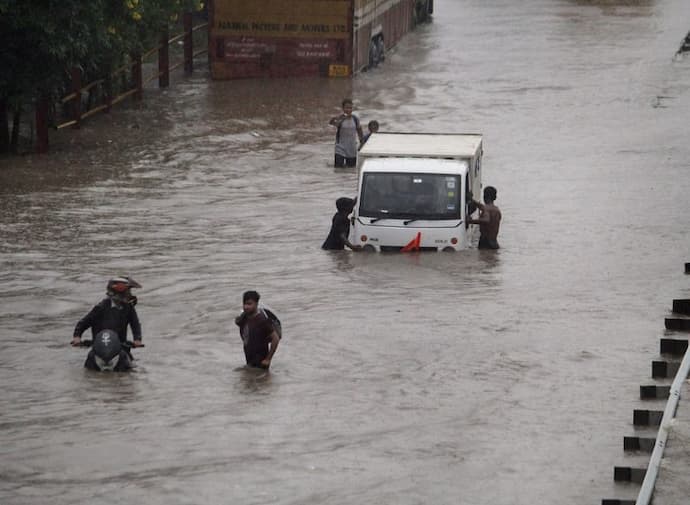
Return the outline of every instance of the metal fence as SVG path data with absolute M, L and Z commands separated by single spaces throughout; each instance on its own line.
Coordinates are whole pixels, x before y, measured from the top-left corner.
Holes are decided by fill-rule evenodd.
M 63 110 L 61 117 L 52 121 L 52 127 L 57 130 L 69 127 L 78 128 L 84 120 L 100 112 L 109 112 L 113 106 L 132 96 L 136 102 L 142 99 L 144 86 L 157 78 L 159 87 L 168 87 L 170 82 L 170 73 L 183 65 L 186 75 L 193 72 L 195 58 L 208 52 L 207 38 L 201 49 L 194 50 L 194 33 L 208 28 L 208 23 L 193 25 L 193 13 L 184 13 L 183 18 L 183 32 L 170 38 L 167 30 L 162 33 L 157 46 L 141 54 L 133 54 L 128 56 L 129 61 L 106 76 L 86 84 L 82 83 L 82 70 L 78 68 L 70 69 L 71 92 L 59 100 L 58 104 Z M 46 99 L 37 101 L 35 111 L 36 152 L 47 152 L 49 144 L 50 115 L 55 105 Z M 177 42 L 183 45 L 182 58 L 171 64 L 170 47 Z M 157 54 L 157 70 L 152 75 L 144 76 L 145 64 Z

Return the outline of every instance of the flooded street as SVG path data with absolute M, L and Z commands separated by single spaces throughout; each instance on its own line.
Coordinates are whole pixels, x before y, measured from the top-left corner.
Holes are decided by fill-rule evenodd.
M 191 78 L 176 77 L 167 91 L 148 90 L 142 104 L 88 121 L 81 130 L 53 133 L 51 154 L 0 160 L 0 382 L 0 504 L 87 503 L 344 505 L 357 504 L 529 505 L 536 503 L 600 503 L 602 498 L 635 498 L 638 488 L 613 484 L 613 467 L 623 462 L 623 436 L 633 434 L 632 410 L 639 407 L 639 385 L 647 382 L 671 301 L 690 292 L 682 264 L 690 260 L 690 188 L 689 165 L 690 59 L 672 60 L 689 27 L 690 7 L 686 0 L 436 0 L 434 21 L 406 37 L 381 67 L 350 80 L 303 79 L 211 82 L 203 69 Z M 339 196 L 355 196 L 356 172 L 331 168 L 334 133 L 327 124 L 345 96 L 352 96 L 362 122 L 377 118 L 383 131 L 480 132 L 484 134 L 483 184 L 496 186 L 503 219 L 497 252 L 469 250 L 454 254 L 376 255 L 321 251 Z M 146 347 L 135 352 L 138 368 L 129 375 L 93 374 L 82 369 L 87 350 L 68 347 L 76 321 L 103 297 L 108 277 L 128 273 L 144 286 L 136 292 Z M 255 288 L 282 319 L 284 336 L 269 375 L 243 371 L 244 355 L 233 319 L 241 310 L 241 294 Z

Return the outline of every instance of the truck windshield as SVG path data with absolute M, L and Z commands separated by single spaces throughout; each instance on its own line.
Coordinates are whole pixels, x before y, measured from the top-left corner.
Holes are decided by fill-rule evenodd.
M 460 176 L 441 174 L 421 174 L 376 172 L 364 173 L 362 189 L 359 207 L 359 215 L 372 218 L 429 219 L 460 219 Z

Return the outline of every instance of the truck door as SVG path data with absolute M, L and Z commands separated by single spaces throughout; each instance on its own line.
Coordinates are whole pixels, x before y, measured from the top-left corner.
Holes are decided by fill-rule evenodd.
M 475 208 L 474 204 L 472 204 L 472 199 L 477 197 L 472 194 L 472 187 L 470 183 L 470 170 L 466 175 L 464 181 L 464 196 L 465 204 L 463 208 L 464 214 L 462 218 L 466 223 L 466 219 L 474 212 Z
M 482 188 L 481 179 L 482 152 L 480 151 L 474 161 L 474 166 L 470 169 L 473 175 L 472 180 L 471 190 L 474 194 L 475 199 L 479 199 L 481 197 L 480 193 Z

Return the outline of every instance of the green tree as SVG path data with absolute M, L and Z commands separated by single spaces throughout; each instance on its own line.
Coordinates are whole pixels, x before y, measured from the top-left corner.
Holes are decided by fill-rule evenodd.
M 197 0 L 64 0 L 0 0 L 0 153 L 16 148 L 16 138 L 22 107 L 40 98 L 55 99 L 66 92 L 69 68 L 80 67 L 86 76 L 93 79 L 106 77 L 115 67 L 123 63 L 130 54 L 156 45 L 161 32 L 181 12 L 200 9 L 201 3 Z M 9 114 L 14 114 L 14 130 L 11 143 L 8 126 Z
M 76 0 L 53 1 L 25 0 L 0 0 L 0 45 L 3 49 L 0 57 L 0 101 L 4 107 L 15 115 L 13 141 L 16 142 L 18 119 L 23 105 L 41 96 L 50 97 L 60 92 L 65 81 L 65 70 L 81 61 L 87 52 L 95 27 L 102 23 L 102 0 L 87 3 Z M 9 148 L 7 137 L 0 132 L 0 145 Z M 3 130 L 7 130 L 6 119 Z

